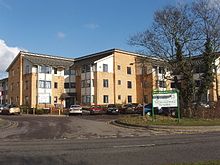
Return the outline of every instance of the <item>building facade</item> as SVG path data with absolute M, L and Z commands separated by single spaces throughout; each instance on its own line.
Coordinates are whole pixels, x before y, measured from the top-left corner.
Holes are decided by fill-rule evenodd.
M 66 92 L 64 88 L 65 81 L 69 83 L 71 79 L 71 75 L 67 75 L 69 68 L 73 63 L 74 59 L 70 59 L 61 57 L 52 56 L 40 54 L 36 54 L 28 52 L 20 52 L 15 58 L 8 68 L 7 71 L 9 75 L 8 80 L 8 101 L 10 104 L 21 105 L 25 105 L 31 107 L 50 107 L 56 104 L 62 104 L 62 95 Z
M 105 51 L 96 53 L 74 59 L 26 52 L 20 52 L 9 66 L 7 70 L 9 74 L 8 81 L 8 103 L 19 105 L 26 105 L 33 108 L 38 107 L 52 107 L 61 104 L 68 108 L 71 104 L 89 105 L 125 104 L 130 103 L 150 103 L 152 100 L 152 90 L 171 90 L 175 89 L 172 81 L 168 78 L 170 73 L 160 59 L 147 57 L 142 55 L 117 49 L 112 49 Z M 212 88 L 207 92 L 206 101 L 216 101 L 219 92 L 220 72 L 219 67 L 216 71 L 216 78 Z M 202 74 L 201 72 L 197 73 L 195 72 L 194 76 L 195 82 L 199 81 Z M 216 66 L 219 66 L 219 57 L 216 60 Z M 199 61 L 200 60 L 195 58 L 194 61 Z M 195 62 L 195 65 L 200 63 L 199 62 Z
M 0 104 L 4 104 L 8 103 L 8 78 L 7 78 L 0 80 Z

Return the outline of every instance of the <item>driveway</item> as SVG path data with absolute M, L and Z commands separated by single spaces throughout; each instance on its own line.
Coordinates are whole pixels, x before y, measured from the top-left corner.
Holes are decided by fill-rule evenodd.
M 109 124 L 110 121 L 117 118 L 119 116 L 109 115 L 82 116 L 70 116 L 72 117 L 64 116 L 42 116 L 24 115 L 19 116 L 0 116 L 0 118 L 8 121 L 7 125 L 0 128 L 0 139 L 10 140 L 14 140 L 19 139 L 19 140 L 40 139 L 78 139 L 101 138 L 107 138 L 130 137 L 138 137 L 149 136 L 157 134 L 166 134 L 166 132 L 157 132 L 143 128 L 124 128 L 116 126 Z

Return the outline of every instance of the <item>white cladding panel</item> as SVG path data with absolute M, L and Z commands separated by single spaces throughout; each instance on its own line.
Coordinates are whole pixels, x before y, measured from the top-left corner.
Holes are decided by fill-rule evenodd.
M 52 81 L 52 74 L 40 73 L 38 73 L 38 80 Z
M 99 72 L 103 72 L 103 64 L 107 64 L 108 66 L 108 72 L 113 73 L 113 55 L 109 55 L 111 56 L 108 56 L 97 61 L 96 60 L 97 66 L 97 71 Z

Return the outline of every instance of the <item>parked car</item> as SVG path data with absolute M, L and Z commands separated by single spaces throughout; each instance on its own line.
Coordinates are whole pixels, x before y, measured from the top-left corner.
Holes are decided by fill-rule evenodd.
M 107 107 L 107 114 L 119 114 L 119 108 L 114 104 L 109 104 Z
M 81 114 L 82 116 L 82 107 L 79 105 L 71 105 L 69 109 L 69 116 L 75 114 Z
M 168 107 L 165 107 L 161 108 L 158 112 L 159 115 L 171 116 L 176 117 L 176 113 L 177 109 L 176 108 Z
M 4 107 L 4 105 L 0 104 L 0 112 L 1 114 Z
M 144 111 L 146 115 L 152 115 L 152 103 L 151 103 L 144 105 Z M 162 108 L 159 109 L 155 107 L 154 108 L 154 114 L 158 114 L 158 113 L 161 109 Z M 143 110 L 142 111 L 143 113 Z
M 140 112 L 144 109 L 143 108 L 142 104 L 134 103 L 131 103 L 127 104 L 121 105 L 123 106 L 119 109 L 120 113 L 125 114 L 137 114 L 142 113 Z
M 8 104 L 4 106 L 2 110 L 2 114 L 20 114 L 20 108 L 14 105 Z
M 106 113 L 105 109 L 101 106 L 99 105 L 94 105 L 89 108 L 90 114 L 102 114 Z

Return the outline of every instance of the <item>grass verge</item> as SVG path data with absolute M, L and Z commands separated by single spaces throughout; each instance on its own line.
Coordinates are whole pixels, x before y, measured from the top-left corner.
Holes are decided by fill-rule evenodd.
M 153 121 L 152 117 L 148 116 L 142 117 L 144 116 L 129 115 L 128 116 L 124 116 L 118 119 L 119 122 L 125 124 L 130 125 L 143 126 L 156 125 L 181 126 L 220 126 L 220 119 L 194 119 L 184 118 L 180 119 L 180 122 L 175 118 L 164 116 L 156 116 L 156 119 Z
M 186 163 L 174 164 L 170 164 L 173 165 L 220 165 L 220 160 L 213 160 L 211 161 L 200 162 L 190 163 Z

